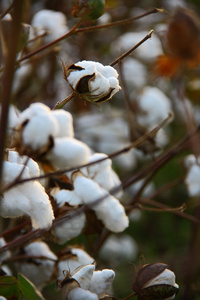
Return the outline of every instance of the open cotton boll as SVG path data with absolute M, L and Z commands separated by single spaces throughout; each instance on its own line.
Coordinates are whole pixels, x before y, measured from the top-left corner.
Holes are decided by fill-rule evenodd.
M 74 270 L 74 274 L 72 275 L 72 279 L 73 278 L 79 283 L 80 287 L 86 290 L 88 290 L 90 286 L 90 282 L 94 271 L 95 269 L 95 265 L 93 264 L 89 264 L 81 267 L 76 271 L 77 270 Z
M 51 136 L 55 137 L 58 131 L 58 125 L 56 121 L 50 114 L 42 113 L 31 117 L 28 122 L 25 126 L 22 132 L 22 138 L 23 142 L 26 146 L 30 146 L 33 150 L 36 150 L 41 148 L 48 144 L 49 140 Z
M 109 269 L 104 269 L 101 271 L 94 271 L 91 280 L 89 290 L 92 292 L 97 294 L 99 298 L 101 298 L 107 295 L 110 289 L 111 289 L 112 283 L 115 277 L 115 273 L 113 270 Z
M 92 204 L 92 208 L 95 212 L 97 216 L 104 224 L 109 230 L 116 232 L 120 232 L 124 230 L 128 227 L 128 217 L 126 216 L 124 208 L 117 199 L 110 195 L 108 193 L 105 189 L 101 188 L 97 183 L 90 179 L 82 176 L 78 176 L 74 182 L 74 186 L 75 190 L 82 198 L 85 204 Z M 100 201 L 96 204 L 92 203 L 104 196 L 108 195 L 106 198 Z
M 50 42 L 54 40 L 67 33 L 68 32 L 67 21 L 66 17 L 63 13 L 55 11 L 44 9 L 45 10 L 41 10 L 34 15 L 31 24 L 33 25 L 32 26 L 47 30 L 48 34 L 46 38 L 47 42 Z
M 86 217 L 84 213 L 82 213 L 77 216 L 72 218 L 67 218 L 67 216 L 66 215 L 66 220 L 63 220 L 63 222 L 55 227 L 54 230 L 54 234 L 56 237 L 56 239 L 59 244 L 63 244 L 67 241 L 78 236 L 82 231 L 85 225 L 86 219 Z
M 64 110 L 60 109 L 61 110 L 54 110 L 51 112 L 52 116 L 56 119 L 59 129 L 58 127 L 57 137 L 74 137 L 73 120 L 71 113 L 68 112 Z
M 54 146 L 48 153 L 46 157 L 52 164 L 55 168 L 63 169 L 67 167 L 72 167 L 87 163 L 90 156 L 90 150 L 88 146 L 82 142 L 74 138 L 70 137 L 65 137 L 61 138 L 55 138 L 54 141 Z
M 96 160 L 105 159 L 102 161 L 87 167 L 88 171 L 89 177 L 92 178 L 97 175 L 98 172 L 100 171 L 111 167 L 111 161 L 106 154 L 102 153 L 95 153 L 91 155 L 88 161 L 88 163 L 98 161 Z M 108 158 L 106 159 L 104 158 Z
M 133 261 L 135 260 L 138 253 L 138 247 L 135 241 L 130 235 L 124 234 L 120 236 L 118 236 L 114 234 L 110 235 L 101 248 L 100 253 L 100 257 L 107 262 L 112 264 L 113 265 L 119 265 L 120 262 L 128 262 Z
M 93 293 L 90 292 L 90 291 L 82 289 L 83 288 L 75 288 L 73 289 L 69 292 L 68 297 L 67 299 L 70 300 L 97 300 L 99 299 L 97 295 Z
M 90 81 L 88 87 L 89 85 L 89 90 L 93 96 L 103 96 L 103 95 L 108 93 L 110 88 L 110 84 L 108 79 L 103 76 L 99 71 L 98 73 L 96 73 L 95 79 Z
M 125 61 L 124 59 L 123 66 L 123 75 L 126 82 L 128 86 L 130 91 L 136 90 L 134 89 L 136 88 L 143 88 L 145 85 L 147 81 L 147 70 L 144 64 L 143 64 L 137 60 L 131 57 L 127 57 Z
M 190 167 L 185 179 L 185 183 L 187 187 L 189 195 L 193 197 L 195 196 L 199 196 L 200 194 L 200 187 L 199 183 L 200 179 L 200 166 L 198 165 L 194 165 Z
M 28 256 L 39 256 L 47 258 L 45 259 L 33 258 L 33 262 L 25 262 L 18 264 L 18 267 L 20 271 L 21 272 L 30 280 L 36 285 L 40 288 L 47 282 L 48 282 L 52 275 L 54 271 L 55 263 L 57 261 L 57 257 L 50 249 L 47 244 L 41 241 L 39 242 L 34 242 L 29 244 L 25 247 L 24 248 L 25 254 Z
M 170 99 L 159 89 L 155 87 L 146 86 L 143 90 L 137 102 L 140 110 L 141 110 L 141 115 L 138 116 L 138 119 L 139 123 L 145 126 L 152 126 L 156 125 L 160 122 L 165 119 L 172 110 Z

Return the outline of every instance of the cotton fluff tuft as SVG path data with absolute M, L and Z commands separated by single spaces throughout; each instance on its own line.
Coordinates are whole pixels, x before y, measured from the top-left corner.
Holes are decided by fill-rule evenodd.
M 3 217 L 13 218 L 21 216 L 26 215 L 30 216 L 32 223 L 33 228 L 36 229 L 40 228 L 47 229 L 51 227 L 54 216 L 51 204 L 48 196 L 45 192 L 44 188 L 39 182 L 35 180 L 35 181 L 26 182 L 11 188 L 6 191 L 3 196 L 1 200 L 0 208 L 1 208 L 0 212 Z M 38 175 L 38 169 L 33 161 L 29 163 L 30 167 L 30 171 L 27 163 L 27 167 L 23 163 L 23 157 L 19 163 L 10 162 L 6 160 L 3 165 L 3 185 L 6 186 L 11 183 L 20 175 L 23 169 L 21 177 L 22 179 L 29 178 L 37 172 Z M 9 156 L 14 159 L 14 155 Z M 16 154 L 15 158 L 17 158 Z
M 57 260 L 57 256 L 51 251 L 47 244 L 41 241 L 38 241 L 31 243 L 24 247 L 25 254 L 28 256 L 32 256 L 33 258 L 33 262 L 24 262 L 20 264 L 18 264 L 18 267 L 22 273 L 26 276 L 35 284 L 41 288 L 51 277 L 54 271 L 55 264 Z M 45 257 L 45 259 L 34 258 L 34 256 L 38 256 Z
M 100 102 L 98 103 L 108 100 L 116 93 L 120 90 L 117 71 L 111 66 L 105 66 L 98 62 L 88 61 L 82 61 L 78 62 L 73 66 L 82 68 L 81 70 L 72 68 L 71 65 L 68 69 L 66 77 L 67 80 L 74 90 L 81 94 L 85 95 L 85 99 L 89 101 Z M 86 79 L 89 74 L 92 77 L 87 79 L 87 89 L 80 87 L 80 83 L 82 79 Z M 79 89 L 78 87 L 79 84 Z
M 128 227 L 129 222 L 128 218 L 125 213 L 124 207 L 121 204 L 118 199 L 111 195 L 104 189 L 101 187 L 94 181 L 88 178 L 81 176 L 77 176 L 74 182 L 74 187 L 75 191 L 82 199 L 84 203 L 88 205 L 92 205 L 91 207 L 95 212 L 97 216 L 104 224 L 108 229 L 114 232 L 120 232 L 124 230 Z M 106 195 L 108 196 L 96 204 L 93 204 L 95 200 L 99 199 L 105 196 Z
M 57 137 L 65 137 L 63 136 L 70 137 L 74 137 L 73 121 L 71 113 L 70 113 L 66 111 L 61 109 L 62 110 L 53 110 L 51 114 L 55 118 L 57 122 L 59 127 L 58 130 Z
M 91 278 L 92 278 L 94 270 L 95 270 L 95 265 L 93 264 L 90 264 L 83 266 L 76 272 L 76 270 L 73 272 L 75 272 L 72 277 L 79 283 L 80 287 L 86 290 L 88 290 L 90 287 Z
M 67 21 L 66 17 L 63 13 L 55 11 L 44 9 L 45 10 L 41 10 L 34 15 L 31 23 L 32 25 L 40 30 L 42 29 L 47 30 L 48 34 L 46 38 L 46 42 L 50 42 L 60 37 L 68 32 Z

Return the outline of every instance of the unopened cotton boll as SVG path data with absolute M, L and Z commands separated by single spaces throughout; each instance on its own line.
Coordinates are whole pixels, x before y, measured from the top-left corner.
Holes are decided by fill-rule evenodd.
M 112 283 L 115 277 L 115 273 L 113 270 L 109 269 L 104 269 L 101 271 L 94 271 L 92 276 L 89 290 L 92 292 L 97 294 L 99 298 L 101 298 L 107 295 L 110 289 L 111 289 Z
M 59 137 L 74 137 L 73 120 L 71 113 L 70 113 L 66 111 L 61 109 L 62 110 L 54 110 L 51 112 L 52 116 L 56 119 L 57 122 L 59 127 L 58 126 L 58 131 L 56 136 Z
M 34 15 L 31 23 L 32 25 L 33 26 L 38 28 L 47 30 L 48 35 L 47 36 L 45 41 L 50 42 L 60 37 L 68 32 L 67 21 L 66 16 L 61 12 L 60 12 L 44 9 L 45 10 L 41 10 Z
M 53 147 L 49 152 L 46 157 L 52 164 L 55 168 L 63 169 L 67 167 L 72 167 L 87 163 L 88 160 L 90 156 L 90 150 L 88 146 L 82 142 L 74 138 L 68 137 L 65 137 L 61 138 L 55 138 Z
M 79 214 L 79 215 L 72 218 L 66 216 L 66 220 L 63 220 L 63 222 L 55 227 L 54 230 L 54 234 L 58 243 L 60 244 L 64 244 L 67 241 L 78 236 L 82 231 L 85 225 L 86 219 L 85 214 L 83 213 Z
M 24 262 L 20 264 L 18 264 L 18 267 L 23 274 L 27 277 L 35 284 L 41 288 L 51 277 L 54 271 L 55 263 L 57 261 L 57 257 L 50 249 L 47 244 L 41 241 L 38 241 L 31 243 L 24 247 L 25 254 L 28 256 L 32 256 L 33 257 L 33 261 L 28 263 L 29 262 Z M 34 258 L 34 256 L 40 257 L 45 257 L 44 259 Z

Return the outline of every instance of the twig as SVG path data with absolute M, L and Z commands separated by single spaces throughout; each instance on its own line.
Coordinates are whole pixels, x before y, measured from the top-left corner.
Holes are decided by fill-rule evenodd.
M 134 21 L 149 15 L 152 14 L 160 12 L 161 13 L 166 13 L 167 11 L 163 9 L 154 8 L 153 10 L 148 11 L 145 13 L 135 17 L 127 19 L 114 22 L 101 25 L 92 26 L 78 29 L 75 31 L 78 33 L 95 31 L 100 29 L 104 29 L 121 25 L 126 25 L 133 22 Z
M 118 58 L 110 64 L 110 66 L 114 66 L 124 59 L 126 57 L 129 55 L 142 44 L 147 40 L 151 38 L 151 37 L 154 32 L 154 30 L 150 30 L 148 34 L 138 43 L 133 47 L 123 54 Z
M 63 108 L 65 104 L 67 104 L 72 98 L 73 100 L 74 94 L 74 92 L 72 92 L 69 96 L 60 102 L 57 102 L 55 106 L 52 110 L 61 109 Z

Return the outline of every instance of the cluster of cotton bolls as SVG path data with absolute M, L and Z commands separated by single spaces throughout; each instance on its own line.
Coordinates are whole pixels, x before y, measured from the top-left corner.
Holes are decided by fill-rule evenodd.
M 55 188 L 50 192 L 57 204 L 58 209 L 67 206 L 75 210 L 78 206 L 87 205 L 93 210 L 99 220 L 110 230 L 114 232 L 122 232 L 128 225 L 129 221 L 124 208 L 117 198 L 121 196 L 120 183 L 119 178 L 112 168 L 111 160 L 104 153 L 92 153 L 92 150 L 84 143 L 74 137 L 73 121 L 72 116 L 69 112 L 62 110 L 50 110 L 46 105 L 39 103 L 35 103 L 19 114 L 16 123 L 16 132 L 13 137 L 13 145 L 15 145 L 17 151 L 8 151 L 7 159 L 4 163 L 4 187 L 6 188 L 15 181 L 19 175 L 23 179 L 28 179 L 32 177 L 38 177 L 40 173 L 39 165 L 32 158 L 44 161 L 50 165 L 54 170 L 66 169 L 70 167 L 77 167 L 84 164 L 90 163 L 94 164 L 71 173 L 67 172 L 65 174 L 73 187 L 73 190 Z M 24 215 L 30 216 L 33 228 L 50 228 L 54 217 L 52 207 L 44 188 L 38 180 L 34 180 L 19 184 L 6 190 L 3 196 L 1 204 L 1 215 L 5 217 L 18 217 Z M 52 230 L 59 243 L 63 243 L 80 234 L 86 223 L 86 217 L 84 213 L 73 217 L 68 217 Z M 109 191 L 116 188 L 118 189 L 114 197 Z M 97 199 L 102 199 L 97 203 L 93 203 Z
M 83 249 L 77 248 L 72 248 L 66 259 L 61 260 L 58 262 L 59 282 L 60 287 L 63 289 L 63 292 L 67 298 L 72 300 L 79 299 L 89 299 L 93 300 L 100 299 L 107 295 L 111 289 L 112 283 L 115 277 L 115 272 L 110 269 L 104 269 L 100 271 L 95 271 L 95 266 L 94 259 L 86 253 Z M 64 278 L 63 270 L 67 270 L 67 276 Z M 69 278 L 71 280 L 65 280 Z

